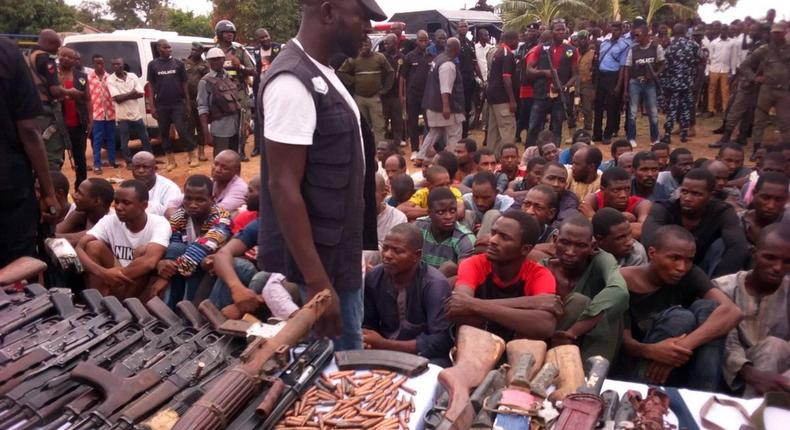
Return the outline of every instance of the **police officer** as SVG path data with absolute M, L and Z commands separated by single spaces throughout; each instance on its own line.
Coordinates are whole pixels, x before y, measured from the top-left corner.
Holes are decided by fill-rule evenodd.
M 255 61 L 256 69 L 253 79 L 253 99 L 257 101 L 253 106 L 253 112 L 256 105 L 257 107 L 258 90 L 262 77 L 281 50 L 281 44 L 272 41 L 269 31 L 264 28 L 260 28 L 255 31 L 255 36 L 258 46 L 253 49 L 252 54 Z M 253 157 L 259 155 L 261 141 L 260 136 L 261 133 L 254 133 L 254 147 L 251 153 Z
M 202 55 L 204 51 L 203 45 L 196 41 L 192 43 L 191 52 L 189 56 L 184 62 L 187 75 L 187 85 L 188 97 L 193 101 L 197 100 L 198 84 L 202 77 L 206 75 L 209 71 L 208 63 L 203 59 Z M 190 113 L 187 124 L 187 130 L 193 137 L 197 134 L 198 161 L 207 161 L 205 154 L 205 141 L 197 110 L 196 103 L 192 103 L 193 108 Z
M 786 39 L 787 29 L 784 24 L 775 24 L 771 26 L 770 43 L 757 48 L 742 64 L 742 71 L 744 79 L 753 81 L 760 84 L 752 139 L 754 144 L 753 153 L 760 148 L 764 136 L 764 132 L 770 121 L 769 111 L 772 107 L 776 109 L 776 123 L 781 132 L 783 142 L 790 142 L 790 46 Z M 753 70 L 761 70 L 762 74 L 758 74 Z
M 241 106 L 235 84 L 223 66 L 225 54 L 220 48 L 212 48 L 205 54 L 211 70 L 200 81 L 198 85 L 197 108 L 206 145 L 213 146 L 213 157 L 216 158 L 219 153 L 226 149 L 235 150 L 241 146 L 239 140 L 239 125 Z
M 40 32 L 38 42 L 28 57 L 27 62 L 43 108 L 42 114 L 36 118 L 36 124 L 41 132 L 45 144 L 49 169 L 58 171 L 62 168 L 65 150 L 70 147 L 68 132 L 62 117 L 61 102 L 66 96 L 76 99 L 82 96 L 82 92 L 74 88 L 68 89 L 63 88 L 60 83 L 56 63 L 56 56 L 61 44 L 60 38 L 54 30 L 45 29 Z
M 215 31 L 218 42 L 218 47 L 222 49 L 226 57 L 224 67 L 228 75 L 231 79 L 237 85 L 242 108 L 239 138 L 239 146 L 238 151 L 242 161 L 249 161 L 249 159 L 245 154 L 245 147 L 248 127 L 250 116 L 250 98 L 248 94 L 248 90 L 247 77 L 253 77 L 255 73 L 255 67 L 250 56 L 245 51 L 241 45 L 234 46 L 234 42 L 236 34 L 236 27 L 230 20 L 221 20 L 215 26 Z

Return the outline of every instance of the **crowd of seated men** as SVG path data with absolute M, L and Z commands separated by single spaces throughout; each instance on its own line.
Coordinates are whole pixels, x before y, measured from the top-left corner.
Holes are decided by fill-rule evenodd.
M 401 351 L 422 355 L 439 365 L 446 365 L 455 326 L 470 323 L 507 339 L 522 338 L 546 340 L 550 345 L 577 344 L 584 358 L 600 354 L 612 362 L 612 376 L 626 380 L 756 396 L 771 390 L 790 391 L 790 210 L 788 204 L 790 165 L 788 145 L 760 149 L 754 170 L 744 166 L 743 150 L 738 145 L 723 145 L 715 160 L 695 160 L 690 150 L 658 144 L 651 150 L 634 151 L 629 145 L 617 144 L 604 164 L 601 151 L 582 138 L 560 154 L 550 135 L 538 135 L 538 145 L 522 154 L 514 145 L 501 145 L 498 155 L 465 137 L 451 152 L 440 151 L 411 176 L 397 145 L 384 141 L 376 150 L 380 167 L 376 182 L 378 248 L 363 253 L 364 293 L 363 339 L 365 348 Z M 83 286 L 121 297 L 161 297 L 172 306 L 182 300 L 210 300 L 229 318 L 241 318 L 245 313 L 288 319 L 302 303 L 298 287 L 281 274 L 259 271 L 255 264 L 259 243 L 257 212 L 260 178 L 241 179 L 239 155 L 227 150 L 216 155 L 210 176 L 192 175 L 179 185 L 158 174 L 153 154 L 142 151 L 132 158 L 133 177 L 114 187 L 102 178 L 88 178 L 73 193 L 55 233 L 73 244 L 84 269 Z M 58 197 L 67 202 L 69 181 L 52 174 Z

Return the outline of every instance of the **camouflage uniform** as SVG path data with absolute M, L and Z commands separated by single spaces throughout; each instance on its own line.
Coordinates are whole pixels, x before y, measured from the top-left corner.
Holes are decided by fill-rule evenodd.
M 201 78 L 207 74 L 209 70 L 208 64 L 202 57 L 197 61 L 189 57 L 184 62 L 187 75 L 187 86 L 188 96 L 192 102 L 192 109 L 188 116 L 187 129 L 193 136 L 197 135 L 198 149 L 198 153 L 201 161 L 205 161 L 204 150 L 204 137 L 197 110 L 197 103 L 194 102 L 197 98 L 197 88 Z
M 679 35 L 669 46 L 665 53 L 667 67 L 663 74 L 667 77 L 665 90 L 667 91 L 666 121 L 664 126 L 666 134 L 664 140 L 668 139 L 676 120 L 680 121 L 681 131 L 681 138 L 684 139 L 691 124 L 692 107 L 694 94 L 692 88 L 697 72 L 697 67 L 701 53 L 700 46 L 694 41 Z

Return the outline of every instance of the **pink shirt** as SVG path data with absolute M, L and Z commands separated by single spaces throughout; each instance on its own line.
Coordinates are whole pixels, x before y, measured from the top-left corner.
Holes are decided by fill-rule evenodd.
M 234 212 L 245 203 L 245 200 L 248 188 L 248 184 L 243 179 L 236 175 L 227 185 L 226 187 L 222 188 L 216 182 L 214 183 L 213 196 L 215 203 L 220 207 L 230 212 Z

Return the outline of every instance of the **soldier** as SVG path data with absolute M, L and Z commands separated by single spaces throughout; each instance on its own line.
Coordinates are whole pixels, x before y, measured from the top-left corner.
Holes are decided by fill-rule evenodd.
M 253 99 L 257 101 L 258 95 L 258 90 L 262 77 L 281 50 L 281 44 L 273 42 L 268 30 L 264 28 L 260 28 L 255 31 L 255 39 L 259 45 L 253 49 L 252 53 L 256 66 L 256 71 L 253 77 Z M 254 147 L 251 153 L 252 158 L 259 155 L 261 142 L 260 137 L 261 133 L 254 131 Z M 259 121 L 256 117 L 255 122 Z M 257 106 L 256 102 L 253 106 Z
M 36 124 L 38 129 L 42 134 L 47 154 L 49 169 L 58 171 L 62 168 L 65 150 L 70 148 L 68 132 L 62 117 L 61 102 L 65 97 L 76 99 L 82 96 L 82 92 L 74 88 L 65 89 L 61 86 L 55 61 L 56 55 L 61 45 L 59 37 L 55 31 L 50 29 L 45 29 L 40 32 L 38 42 L 26 59 L 43 108 L 42 113 L 36 117 Z
M 255 67 L 249 54 L 247 54 L 241 45 L 233 45 L 236 34 L 236 27 L 230 20 L 220 20 L 215 27 L 215 31 L 219 42 L 217 46 L 224 51 L 226 56 L 224 67 L 228 75 L 237 85 L 242 109 L 241 114 L 238 151 L 242 161 L 249 161 L 249 159 L 245 154 L 245 147 L 247 135 L 248 124 L 251 117 L 250 110 L 250 98 L 248 94 L 247 81 L 246 77 L 253 77 L 255 73 Z
M 204 47 L 200 42 L 194 41 L 192 45 L 190 56 L 184 61 L 187 75 L 187 89 L 189 99 L 194 102 L 197 98 L 197 88 L 201 78 L 207 74 L 209 70 L 208 63 L 203 58 Z M 187 130 L 193 138 L 197 135 L 198 161 L 208 161 L 205 152 L 204 137 L 202 128 L 200 124 L 196 103 L 193 103 L 189 116 L 187 126 Z
M 383 39 L 384 49 L 383 54 L 387 59 L 394 71 L 394 78 L 396 83 L 392 86 L 390 90 L 381 96 L 385 125 L 389 124 L 391 136 L 390 134 L 391 139 L 397 142 L 402 146 L 405 146 L 403 124 L 404 124 L 403 111 L 400 95 L 400 90 L 399 79 L 402 73 L 402 68 L 404 64 L 404 54 L 398 50 L 398 37 L 394 34 L 389 34 Z
M 784 24 L 775 24 L 771 26 L 770 43 L 762 46 L 749 55 L 742 65 L 744 79 L 761 84 L 758 96 L 753 135 L 753 154 L 760 148 L 764 136 L 764 132 L 770 120 L 769 112 L 772 107 L 776 109 L 776 123 L 782 134 L 782 140 L 786 142 L 790 141 L 790 46 L 785 37 L 788 30 Z M 755 73 L 755 69 L 762 71 L 762 75 Z

